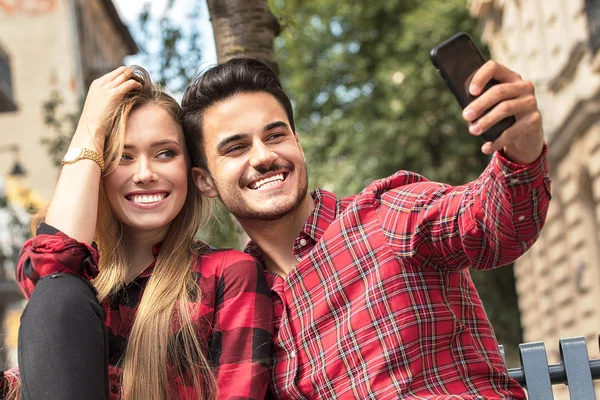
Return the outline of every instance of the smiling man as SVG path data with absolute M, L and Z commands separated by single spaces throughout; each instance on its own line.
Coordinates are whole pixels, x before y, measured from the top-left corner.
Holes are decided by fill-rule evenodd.
M 211 153 L 211 159 L 204 170 L 199 171 L 201 190 L 211 197 L 218 195 L 232 214 L 245 223 L 257 220 L 274 220 L 287 216 L 304 203 L 305 209 L 309 211 L 311 202 L 307 197 L 308 179 L 302 151 L 289 124 L 287 115 L 278 101 L 267 92 L 243 93 L 233 97 L 219 107 L 209 107 L 203 118 L 203 129 L 207 132 L 220 132 L 204 136 L 205 144 L 215 151 Z M 269 150 L 268 145 L 277 145 L 278 150 L 277 154 Z M 253 148 L 258 151 L 248 155 L 248 148 Z
M 490 61 L 474 76 L 471 91 L 476 96 L 491 78 L 501 83 L 479 97 L 463 115 L 471 123 L 491 108 L 490 112 L 472 124 L 472 132 L 482 132 L 508 115 L 516 115 L 518 121 L 497 140 L 482 146 L 482 152 L 495 155 L 479 179 L 457 188 L 433 182 L 406 170 L 372 183 L 358 195 L 342 198 L 319 188 L 308 195 L 306 166 L 293 119 L 292 105 L 275 74 L 261 62 L 248 59 L 235 59 L 210 69 L 193 82 L 183 97 L 184 129 L 195 134 L 196 143 L 189 143 L 197 186 L 208 197 L 219 197 L 253 239 L 246 249 L 264 265 L 275 306 L 275 359 L 271 377 L 271 392 L 281 399 L 357 399 L 376 398 L 463 399 L 526 398 L 518 384 L 509 378 L 492 329 L 470 277 L 468 268 L 489 269 L 515 261 L 538 238 L 551 196 L 540 116 L 531 84 L 503 66 Z M 477 140 L 466 133 L 465 140 Z

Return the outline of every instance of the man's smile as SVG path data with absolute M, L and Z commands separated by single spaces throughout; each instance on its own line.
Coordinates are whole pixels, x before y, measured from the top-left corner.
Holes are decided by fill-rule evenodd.
M 288 174 L 287 172 L 281 172 L 265 177 L 264 175 L 259 179 L 254 180 L 249 183 L 247 187 L 253 190 L 266 189 L 276 186 L 281 183 L 287 178 Z

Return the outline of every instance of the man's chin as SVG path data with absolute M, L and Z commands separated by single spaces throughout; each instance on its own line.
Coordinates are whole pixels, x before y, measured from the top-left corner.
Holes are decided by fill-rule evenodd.
M 268 201 L 261 204 L 249 205 L 247 203 L 246 207 L 229 207 L 226 203 L 226 206 L 229 210 L 238 220 L 251 221 L 269 221 L 271 222 L 287 218 L 296 210 L 297 210 L 302 202 L 304 196 L 293 199 L 289 199 L 284 202 L 276 201 L 270 202 Z
M 267 209 L 257 209 L 235 210 L 229 210 L 238 220 L 254 221 L 252 220 L 261 221 L 270 221 L 270 222 L 282 219 L 287 217 L 294 211 L 295 207 L 287 207 L 289 208 Z

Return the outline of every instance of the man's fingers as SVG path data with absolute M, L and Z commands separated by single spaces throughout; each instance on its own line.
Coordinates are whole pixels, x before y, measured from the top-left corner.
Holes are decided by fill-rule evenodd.
M 472 79 L 469 89 L 470 95 L 477 96 L 481 94 L 484 88 L 490 80 L 494 79 L 502 83 L 507 83 L 514 82 L 521 80 L 521 76 L 493 60 L 490 60 L 477 70 Z
M 480 135 L 505 118 L 511 116 L 519 114 L 520 115 L 536 111 L 537 107 L 537 103 L 534 96 L 525 96 L 503 101 L 491 109 L 488 113 L 484 115 L 469 126 L 470 133 L 476 135 Z
M 515 124 L 503 132 L 495 141 L 491 142 L 486 142 L 481 148 L 482 152 L 486 154 L 492 154 L 496 151 L 502 150 L 506 144 L 510 143 L 513 139 L 521 130 L 521 128 Z
M 498 84 L 492 87 L 471 103 L 468 106 L 463 112 L 463 118 L 469 122 L 478 118 L 488 110 L 504 101 L 526 96 L 535 99 L 533 86 L 530 82 L 520 81 L 512 83 Z
M 475 120 L 488 110 L 505 100 L 516 98 L 524 92 L 524 87 L 518 83 L 514 83 L 512 84 L 499 84 L 492 87 L 471 103 L 463 111 L 463 117 L 466 121 L 470 122 Z
M 541 129 L 541 115 L 537 112 L 531 112 L 516 116 L 517 122 L 512 126 L 506 130 L 493 142 L 486 142 L 480 149 L 486 154 L 491 154 L 496 151 L 500 151 L 506 146 L 512 143 L 517 138 L 531 132 Z

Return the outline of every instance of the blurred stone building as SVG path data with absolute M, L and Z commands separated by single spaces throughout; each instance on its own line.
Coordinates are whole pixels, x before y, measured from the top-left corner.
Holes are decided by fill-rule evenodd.
M 42 122 L 42 106 L 58 93 L 63 102 L 58 114 L 72 113 L 77 111 L 91 81 L 106 72 L 122 64 L 125 56 L 136 53 L 137 49 L 129 31 L 121 21 L 111 0 L 0 0 L 0 36 L 10 57 L 13 74 L 13 98 L 17 108 L 16 112 L 0 115 L 0 146 L 10 143 L 18 143 L 22 163 L 27 173 L 22 183 L 34 189 L 47 199 L 51 196 L 58 173 L 48 156 L 48 149 L 41 144 L 41 138 L 52 137 L 54 132 Z M 7 157 L 0 157 L 0 171 L 6 171 L 14 161 Z
M 0 116 L 0 178 L 0 198 L 8 199 L 10 215 L 4 217 L 0 211 L 0 272 L 4 264 L 11 273 L 0 273 L 0 316 L 5 316 L 0 335 L 0 370 L 7 364 L 14 365 L 16 360 L 16 333 L 22 303 L 19 295 L 14 302 L 14 262 L 20 243 L 10 243 L 2 248 L 2 236 L 17 237 L 11 230 L 15 226 L 2 221 L 19 219 L 24 210 L 42 205 L 50 199 L 59 171 L 50 158 L 48 146 L 42 145 L 42 139 L 55 137 L 58 133 L 44 124 L 43 104 L 54 104 L 57 118 L 78 113 L 88 87 L 92 80 L 122 64 L 125 56 L 135 54 L 138 49 L 128 29 L 121 20 L 111 0 L 0 0 L 0 37 L 2 50 L 0 50 L 0 110 L 7 109 Z M 66 122 L 62 129 L 70 135 L 72 128 Z
M 524 341 L 545 341 L 550 363 L 560 362 L 558 340 L 562 337 L 585 336 L 590 357 L 599 358 L 600 309 L 597 305 L 600 296 L 600 0 L 468 0 L 469 9 L 481 22 L 482 38 L 490 47 L 494 59 L 519 72 L 524 78 L 534 83 L 539 104 L 543 117 L 553 183 L 553 198 L 545 227 L 539 240 L 516 264 L 515 270 L 524 337 Z M 557 391 L 562 395 L 565 389 L 560 387 Z
M 18 302 L 20 298 L 18 291 L 12 280 L 8 279 L 8 262 L 6 254 L 13 254 L 12 239 L 14 237 L 9 229 L 10 224 L 15 215 L 14 211 L 8 203 L 5 187 L 0 180 L 0 300 L 1 298 L 5 306 L 0 306 L 0 321 L 4 321 L 4 317 L 7 313 L 6 305 Z M 0 44 L 0 115 L 9 112 L 14 112 L 16 108 L 13 98 L 13 90 L 9 56 Z M 0 367 L 7 364 L 6 356 L 6 352 L 0 352 Z M 0 152 L 9 152 L 14 151 L 13 147 L 8 146 L 4 148 L 0 147 Z M 0 337 L 6 337 L 6 331 L 5 326 L 0 325 Z M 19 175 L 17 169 L 13 175 Z

